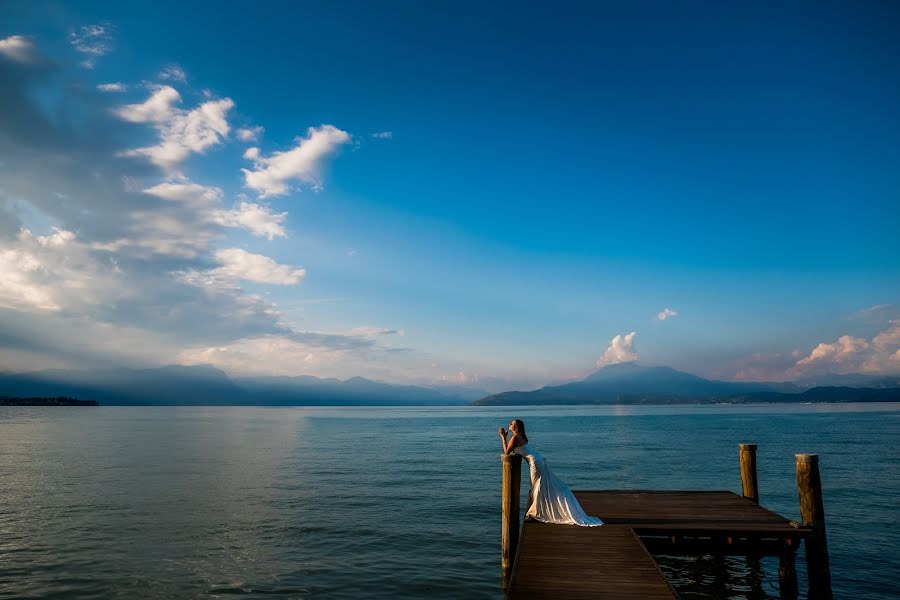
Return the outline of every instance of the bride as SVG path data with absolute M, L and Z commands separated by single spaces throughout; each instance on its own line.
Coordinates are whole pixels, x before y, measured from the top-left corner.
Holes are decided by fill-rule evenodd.
M 604 523 L 598 518 L 587 516 L 568 486 L 552 473 L 542 455 L 529 445 L 524 424 L 521 420 L 515 419 L 509 424 L 509 432 L 501 427 L 498 431 L 505 454 L 515 454 L 523 457 L 529 462 L 533 500 L 526 513 L 526 518 L 532 518 L 538 521 L 557 524 L 571 524 L 583 526 L 599 526 Z

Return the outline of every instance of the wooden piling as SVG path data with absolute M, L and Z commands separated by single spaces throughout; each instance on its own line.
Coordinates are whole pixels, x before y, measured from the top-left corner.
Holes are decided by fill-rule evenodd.
M 796 454 L 796 474 L 802 523 L 812 529 L 805 542 L 807 566 L 809 581 L 809 597 L 824 600 L 832 600 L 831 580 L 827 544 L 824 509 L 819 468 L 818 454 Z
M 779 587 L 782 600 L 797 600 L 799 594 L 795 560 L 796 545 L 790 539 L 782 543 L 781 551 L 779 557 Z
M 740 468 L 742 487 L 742 496 L 759 505 L 756 452 L 757 448 L 757 444 L 739 444 L 739 452 Z
M 507 578 L 513 565 L 518 544 L 519 529 L 521 471 L 522 457 L 517 455 L 502 455 L 502 511 L 501 524 L 502 528 L 501 541 L 501 566 L 504 578 Z

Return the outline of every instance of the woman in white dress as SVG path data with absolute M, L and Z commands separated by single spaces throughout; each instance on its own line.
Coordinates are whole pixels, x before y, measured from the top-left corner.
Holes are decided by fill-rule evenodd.
M 582 526 L 599 526 L 604 523 L 598 518 L 586 515 L 569 487 L 552 473 L 542 455 L 529 445 L 524 424 L 521 420 L 515 419 L 509 425 L 509 432 L 501 427 L 498 431 L 505 454 L 516 454 L 525 458 L 530 466 L 532 501 L 526 513 L 526 518 L 532 518 L 540 522 L 559 524 L 570 524 Z

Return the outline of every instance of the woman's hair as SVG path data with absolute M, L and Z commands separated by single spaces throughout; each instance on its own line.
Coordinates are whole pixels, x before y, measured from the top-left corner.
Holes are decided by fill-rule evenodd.
M 525 443 L 528 443 L 528 439 L 525 431 L 525 427 L 524 422 L 518 419 L 513 419 L 512 422 L 513 427 L 510 429 L 513 429 L 515 433 L 522 437 Z

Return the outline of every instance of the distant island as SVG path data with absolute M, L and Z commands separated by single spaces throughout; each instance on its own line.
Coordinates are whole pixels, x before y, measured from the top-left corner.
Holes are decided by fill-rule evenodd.
M 474 402 L 476 406 L 528 405 L 623 404 L 629 405 L 781 403 L 864 402 L 900 402 L 900 376 L 873 376 L 858 374 L 824 376 L 817 381 L 787 382 L 731 382 L 710 380 L 663 366 L 647 367 L 632 362 L 607 366 L 576 382 L 529 391 L 512 391 L 487 396 Z
M 830 375 L 808 380 L 789 382 L 734 382 L 710 380 L 667 367 L 622 363 L 602 368 L 579 381 L 527 391 L 511 391 L 493 394 L 477 387 L 437 385 L 431 387 L 389 384 L 358 377 L 343 380 L 301 376 L 230 377 L 224 372 L 208 365 L 180 366 L 140 369 L 123 368 L 80 370 L 50 370 L 16 374 L 0 374 L 0 405 L 97 405 L 252 406 L 474 406 L 616 404 L 662 404 L 862 402 L 900 402 L 900 376 L 875 376 L 862 374 Z
M 29 397 L 25 398 L 15 397 L 0 397 L 0 406 L 99 406 L 99 403 L 93 400 L 83 400 L 67 397 Z

